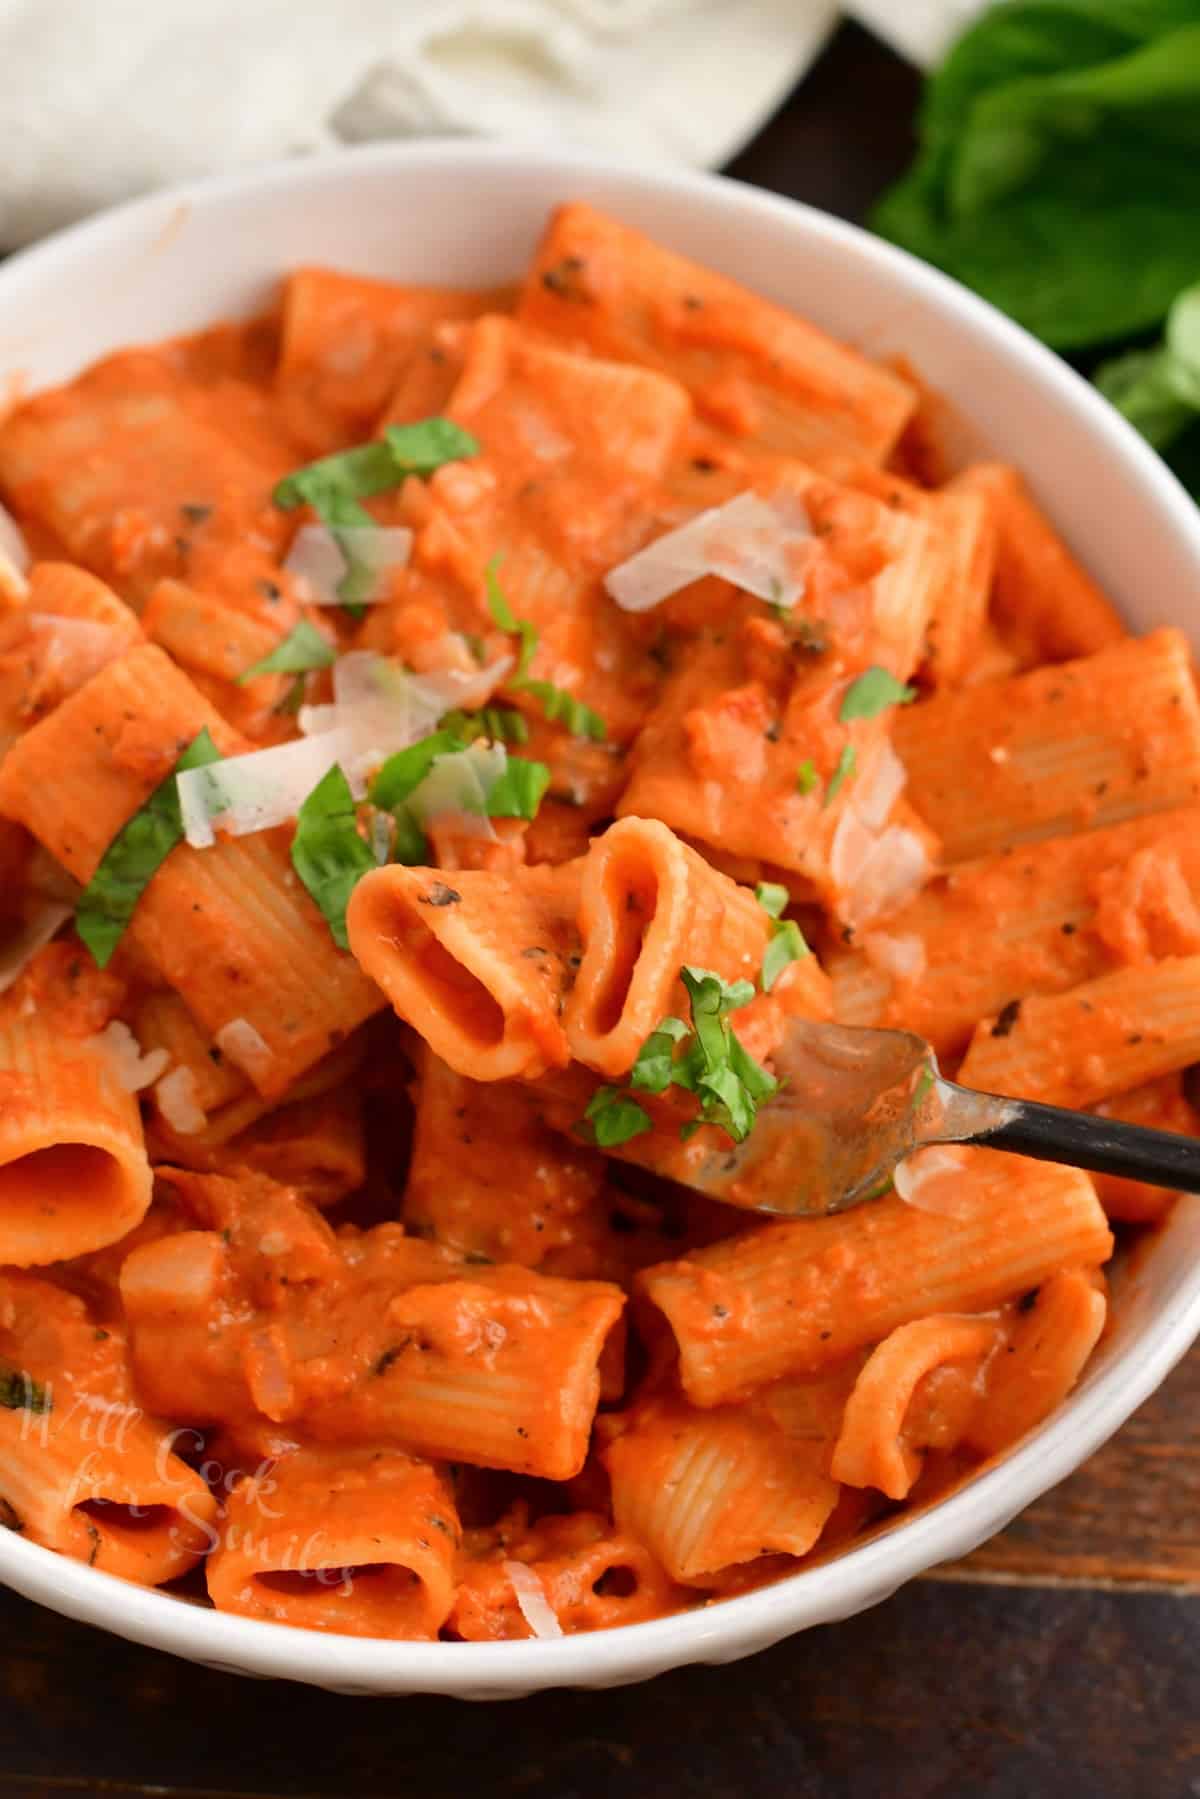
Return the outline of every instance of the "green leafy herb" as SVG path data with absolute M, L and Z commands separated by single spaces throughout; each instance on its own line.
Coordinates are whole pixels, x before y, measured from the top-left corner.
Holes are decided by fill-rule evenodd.
M 598 713 L 565 690 L 550 682 L 528 678 L 526 672 L 538 645 L 539 633 L 531 621 L 517 618 L 500 585 L 498 573 L 500 558 L 494 557 L 486 567 L 485 576 L 489 610 L 499 628 L 518 637 L 520 645 L 516 671 L 507 684 L 512 691 L 526 691 L 541 704 L 545 716 L 549 722 L 562 722 L 573 735 L 603 742 L 607 735 L 605 723 Z
M 348 530 L 376 528 L 376 521 L 360 502 L 398 486 L 409 474 L 427 476 L 445 463 L 477 454 L 479 447 L 474 438 L 447 419 L 433 418 L 408 425 L 387 427 L 383 438 L 318 459 L 283 478 L 273 490 L 274 504 L 287 511 L 308 503 L 336 541 L 348 568 L 336 591 L 347 609 L 355 612 L 372 591 L 376 573 L 355 551 L 344 535 Z
M 546 681 L 525 679 L 508 684 L 526 691 L 541 704 L 545 716 L 550 723 L 561 722 L 572 735 L 600 742 L 606 741 L 607 733 L 605 722 L 598 713 L 564 689 Z
M 797 791 L 804 795 L 808 795 L 815 789 L 818 779 L 814 763 L 811 758 L 807 758 L 800 765 L 797 771 L 796 782 Z
M 501 707 L 487 707 L 473 712 L 456 709 L 444 715 L 439 722 L 439 728 L 454 733 L 465 744 L 484 737 L 494 742 L 523 745 L 528 742 L 529 734 L 528 726 L 522 714 L 514 709 Z
M 1200 415 L 1200 281 L 1177 295 L 1168 312 L 1163 344 L 1151 350 L 1135 350 L 1103 363 L 1094 375 L 1095 384 L 1157 450 L 1166 450 Z
M 584 1118 L 591 1127 L 591 1134 L 596 1145 L 601 1148 L 616 1147 L 652 1129 L 652 1122 L 644 1109 L 617 1088 L 601 1087 L 594 1093 L 585 1110 Z
M 396 829 L 392 853 L 395 860 L 411 866 L 424 864 L 428 859 L 428 846 L 421 820 L 412 802 L 439 759 L 464 754 L 472 744 L 444 725 L 438 731 L 388 758 L 371 782 L 370 799 L 374 806 L 393 815 Z M 501 755 L 501 768 L 485 789 L 482 806 L 470 807 L 494 818 L 513 817 L 533 820 L 550 780 L 549 769 L 541 762 Z
M 689 997 L 692 1020 L 691 1028 L 680 1017 L 666 1016 L 641 1046 L 629 1075 L 629 1089 L 661 1095 L 672 1085 L 694 1094 L 700 1103 L 698 1116 L 679 1128 L 685 1142 L 705 1122 L 719 1126 L 736 1142 L 741 1142 L 753 1127 L 759 1103 L 777 1091 L 778 1082 L 747 1052 L 729 1026 L 729 1014 L 750 1002 L 756 990 L 748 980 L 727 983 L 712 971 L 686 966 L 679 973 Z M 603 1088 L 594 1096 L 585 1114 L 599 1146 L 608 1148 L 653 1127 L 647 1113 L 620 1088 Z
M 674 1079 L 674 1052 L 676 1045 L 688 1037 L 689 1031 L 683 1020 L 673 1016 L 663 1018 L 641 1047 L 630 1072 L 629 1087 L 659 1094 L 665 1091 Z
M 781 884 L 769 883 L 759 883 L 755 889 L 755 898 L 773 920 L 779 920 L 791 897 L 787 888 Z
M 522 758 L 510 757 L 506 762 L 504 771 L 487 794 L 487 815 L 493 818 L 517 818 L 531 821 L 536 817 L 541 800 L 550 782 L 550 769 L 543 763 Z
M 385 428 L 384 438 L 400 477 L 411 474 L 426 478 L 446 463 L 470 458 L 479 454 L 480 446 L 472 435 L 452 421 L 443 417 L 432 417 L 425 420 L 403 425 L 392 425 Z
M 853 745 L 847 744 L 842 750 L 837 764 L 826 789 L 824 805 L 828 806 L 836 796 L 844 782 L 854 776 L 857 766 L 856 752 Z
M 238 678 L 238 684 L 244 685 L 259 676 L 275 673 L 299 674 L 328 667 L 336 660 L 336 652 L 320 631 L 306 619 L 302 618 L 272 652 L 245 670 Z
M 785 967 L 811 953 L 798 924 L 791 920 L 782 919 L 782 915 L 791 897 L 786 887 L 780 884 L 759 883 L 755 890 L 755 897 L 768 913 L 772 921 L 770 939 L 764 957 L 760 978 L 762 990 L 769 993 Z
M 169 774 L 113 839 L 76 904 L 75 925 L 80 937 L 101 969 L 107 965 L 132 917 L 141 895 L 171 850 L 183 839 L 184 831 L 176 781 L 178 773 L 216 763 L 222 758 L 205 727 L 182 753 Z
M 358 831 L 355 805 L 346 776 L 337 764 L 330 769 L 301 805 L 291 852 L 292 863 L 300 879 L 326 919 L 335 942 L 345 950 L 348 946 L 345 917 L 348 901 L 359 879 L 378 865 L 374 855 Z
M 370 795 L 372 803 L 381 809 L 393 812 L 407 800 L 428 774 L 436 757 L 454 753 L 466 747 L 464 740 L 453 731 L 442 728 L 437 731 L 389 757 L 382 765 L 371 782 Z
M 770 940 L 764 956 L 760 978 L 763 991 L 769 993 L 785 968 L 790 964 L 805 957 L 811 953 L 798 924 L 793 920 L 775 920 Z
M 990 8 L 964 33 L 927 86 L 920 118 L 920 151 L 915 165 L 874 212 L 875 229 L 966 282 L 1060 350 L 1104 345 L 1158 325 L 1175 295 L 1200 278 L 1200 25 L 1193 0 L 1014 0 Z
M 872 666 L 853 682 L 843 697 L 838 716 L 840 722 L 845 723 L 858 719 L 873 719 L 893 704 L 909 704 L 916 698 L 916 690 L 900 682 L 881 666 Z
M 11 1410 L 22 1410 L 35 1414 L 47 1414 L 52 1408 L 52 1402 L 48 1389 L 36 1381 L 26 1372 L 7 1364 L 0 1363 L 0 1407 Z
M 491 558 L 485 569 L 485 581 L 489 611 L 499 629 L 519 637 L 520 646 L 515 674 L 509 686 L 517 686 L 525 673 L 539 642 L 539 634 L 532 621 L 516 618 L 499 582 L 500 556 Z

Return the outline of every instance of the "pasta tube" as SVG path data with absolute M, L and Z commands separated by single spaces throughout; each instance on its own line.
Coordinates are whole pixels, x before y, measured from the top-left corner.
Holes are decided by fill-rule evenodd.
M 455 1593 L 454 1564 L 461 1528 L 444 1482 L 433 1468 L 398 1451 L 325 1452 L 300 1449 L 238 1483 L 227 1503 L 220 1539 L 206 1565 L 208 1593 L 217 1609 L 306 1628 L 364 1636 L 432 1640 L 449 1612 Z
M 1200 795 L 1200 714 L 1187 639 L 1178 630 L 1162 629 L 1140 639 L 1126 639 L 1085 658 L 947 694 L 897 714 L 894 743 L 907 771 L 909 800 L 942 841 L 944 860 L 954 863 L 1045 838 L 1196 803 Z
M 51 1014 L 0 1017 L 0 1261 L 17 1266 L 44 1264 L 80 1255 L 119 1240 L 140 1222 L 151 1203 L 152 1179 L 136 1097 L 122 1086 L 118 1068 L 102 1040 L 67 1036 Z
M 640 1275 L 639 1288 L 663 1313 L 678 1342 L 682 1385 L 690 1400 L 702 1406 L 720 1405 L 793 1371 L 819 1368 L 928 1313 L 980 1311 L 1030 1289 L 1062 1265 L 1097 1267 L 1112 1253 L 1113 1241 L 1090 1179 L 1078 1171 L 975 1149 L 962 1174 L 964 1211 L 956 1218 L 921 1211 L 892 1196 L 834 1216 L 758 1228 Z
M 530 1079 L 569 1060 L 569 1047 L 561 1016 L 578 940 L 576 922 L 581 867 L 576 863 L 553 867 L 518 868 L 507 874 L 457 870 L 446 880 L 441 871 L 392 865 L 367 874 L 357 885 L 347 909 L 347 931 L 352 952 L 365 973 L 377 982 L 396 1010 L 452 1069 L 475 1080 Z
M 572 1056 L 610 1078 L 627 1072 L 643 1043 L 666 1014 L 686 1014 L 687 1002 L 678 974 L 684 963 L 711 970 L 726 980 L 757 980 L 770 934 L 770 918 L 753 895 L 713 869 L 658 821 L 625 817 L 593 844 L 583 866 L 579 920 L 584 953 L 563 1019 Z

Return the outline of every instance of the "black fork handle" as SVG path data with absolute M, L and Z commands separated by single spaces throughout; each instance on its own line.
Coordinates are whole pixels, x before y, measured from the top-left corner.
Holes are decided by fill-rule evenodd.
M 1013 1100 L 1009 1119 L 997 1126 L 972 1136 L 972 1142 L 1110 1175 L 1126 1177 L 1185 1192 L 1200 1193 L 1200 1139 L 1028 1101 Z

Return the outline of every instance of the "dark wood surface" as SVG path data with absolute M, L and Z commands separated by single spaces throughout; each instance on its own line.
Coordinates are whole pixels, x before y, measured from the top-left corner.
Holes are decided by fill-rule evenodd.
M 0 1798 L 80 1793 L 200 1795 L 496 1795 L 498 1799 L 692 1799 L 1190 1799 L 1200 1791 L 1200 1359 L 1196 1354 L 1090 1464 L 966 1562 L 936 1573 L 865 1616 L 814 1631 L 731 1668 L 683 1670 L 642 1687 L 606 1693 L 556 1693 L 510 1705 L 468 1706 L 445 1700 L 353 1700 L 209 1672 L 101 1635 L 0 1592 Z M 860 31 L 845 27 L 802 89 L 733 164 L 734 175 L 857 218 L 908 157 L 917 77 Z

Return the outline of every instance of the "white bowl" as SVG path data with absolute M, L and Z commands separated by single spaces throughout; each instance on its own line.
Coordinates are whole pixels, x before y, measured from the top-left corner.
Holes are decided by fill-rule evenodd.
M 1055 520 L 1138 630 L 1171 620 L 1200 633 L 1200 514 L 1143 441 L 1067 366 L 982 301 L 897 250 L 819 212 L 716 178 L 635 170 L 543 150 L 438 141 L 338 153 L 161 193 L 79 226 L 0 267 L 0 374 L 36 387 L 68 376 L 113 347 L 173 334 L 264 305 L 284 269 L 321 261 L 365 274 L 421 281 L 489 285 L 516 275 L 529 257 L 549 208 L 566 197 L 586 198 L 873 352 L 900 350 L 973 421 L 982 442 L 1022 467 Z M 1051 1420 L 996 1466 L 944 1501 L 834 1560 L 744 1597 L 665 1620 L 551 1642 L 424 1644 L 330 1636 L 224 1615 L 119 1581 L 0 1531 L 0 1580 L 56 1611 L 211 1666 L 358 1693 L 434 1692 L 472 1698 L 516 1697 L 547 1686 L 611 1687 L 693 1662 L 723 1663 L 757 1651 L 800 1629 L 849 1616 L 885 1598 L 913 1575 L 969 1551 L 1089 1456 L 1157 1386 L 1200 1331 L 1200 1200 L 1186 1199 L 1149 1250 L 1116 1282 L 1116 1327 L 1076 1392 Z

